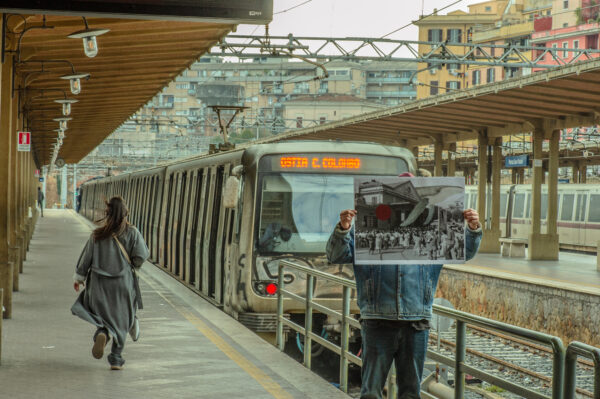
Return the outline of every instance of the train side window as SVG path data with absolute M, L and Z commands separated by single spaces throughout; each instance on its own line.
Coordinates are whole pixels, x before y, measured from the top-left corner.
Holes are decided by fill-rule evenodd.
M 573 194 L 563 194 L 562 209 L 561 208 L 560 220 L 567 221 L 568 221 L 572 220 L 573 216 L 573 212 L 575 195 Z
M 514 218 L 523 218 L 524 209 L 525 201 L 525 193 L 517 193 L 515 196 L 514 214 L 513 215 Z
M 576 217 L 576 221 L 585 221 L 587 200 L 587 194 L 584 194 L 578 193 L 577 198 Z
M 506 218 L 507 208 L 507 198 L 508 194 L 506 193 L 502 193 L 500 197 L 500 216 L 504 218 L 505 216 Z
M 591 194 L 590 199 L 589 213 L 589 217 L 588 221 L 590 222 L 594 222 L 599 223 L 600 221 L 600 195 L 598 194 Z

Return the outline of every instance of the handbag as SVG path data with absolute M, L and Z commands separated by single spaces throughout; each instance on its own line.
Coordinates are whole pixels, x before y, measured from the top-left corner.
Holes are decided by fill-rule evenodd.
M 128 263 L 130 264 L 133 276 L 134 286 L 135 291 L 136 295 L 136 302 L 138 309 L 143 309 L 143 305 L 140 287 L 139 284 L 139 280 L 135 268 L 132 263 L 124 247 L 118 239 L 114 233 L 113 237 L 120 249 Z

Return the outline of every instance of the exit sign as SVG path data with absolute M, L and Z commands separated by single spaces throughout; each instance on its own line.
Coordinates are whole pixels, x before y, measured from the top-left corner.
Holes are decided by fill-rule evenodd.
M 30 132 L 18 132 L 18 136 L 17 147 L 18 151 L 19 151 L 30 152 L 31 134 Z

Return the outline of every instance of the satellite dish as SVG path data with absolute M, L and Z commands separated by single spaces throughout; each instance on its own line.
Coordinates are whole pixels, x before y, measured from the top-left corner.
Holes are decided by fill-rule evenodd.
M 448 331 L 454 322 L 453 319 L 435 314 L 434 313 L 431 322 L 431 328 L 439 332 L 443 332 Z M 451 302 L 444 298 L 434 298 L 433 303 L 442 306 L 447 307 L 451 309 L 455 309 Z

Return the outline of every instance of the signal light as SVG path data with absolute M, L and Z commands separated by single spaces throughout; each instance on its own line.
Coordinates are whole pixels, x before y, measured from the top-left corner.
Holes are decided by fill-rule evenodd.
M 277 284 L 273 283 L 268 283 L 265 288 L 266 293 L 269 295 L 274 295 L 276 294 L 278 289 Z

